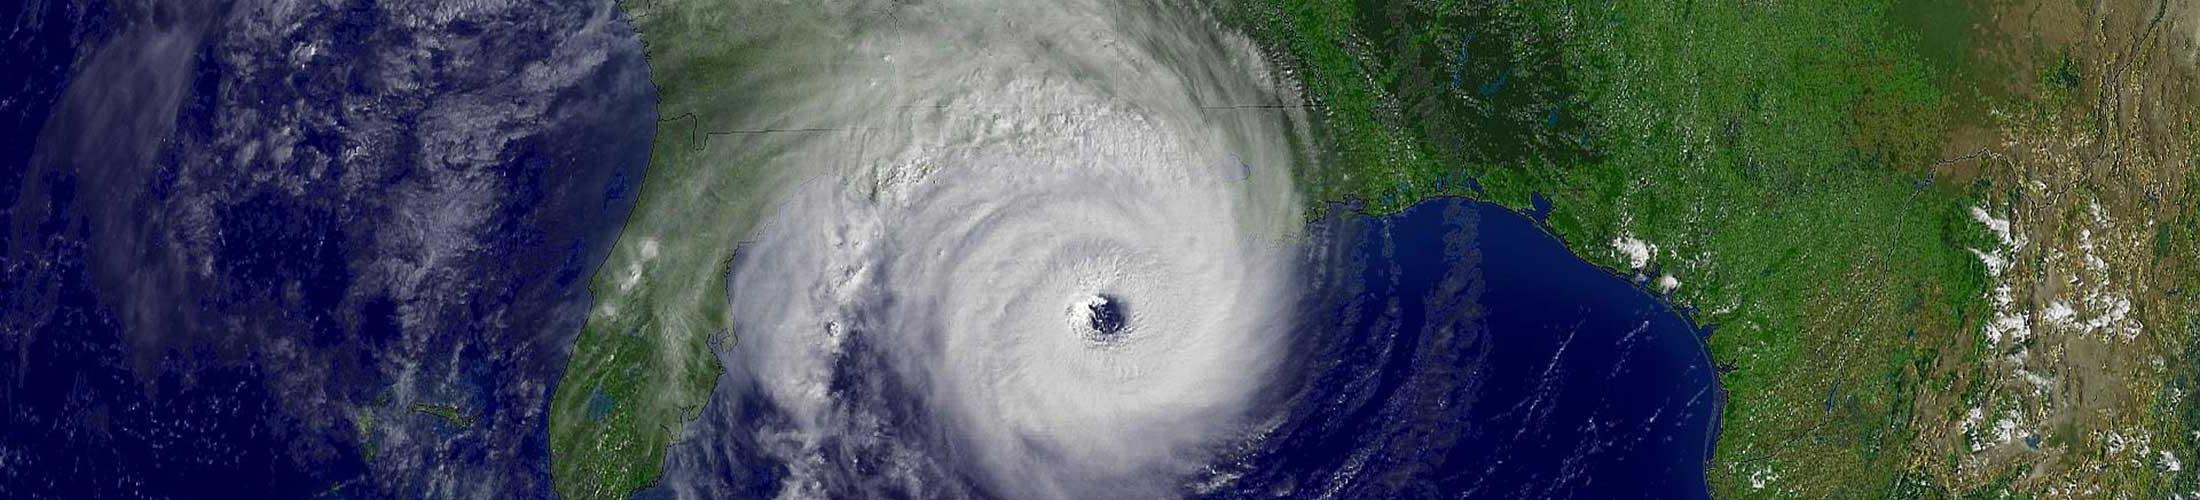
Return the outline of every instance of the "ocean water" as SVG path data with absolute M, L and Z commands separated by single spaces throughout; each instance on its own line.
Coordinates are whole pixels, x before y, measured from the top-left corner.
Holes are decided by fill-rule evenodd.
M 1297 330 L 1309 362 L 1280 424 L 1217 470 L 1209 498 L 1235 498 L 1340 494 L 1344 497 L 1611 498 L 1706 498 L 1703 476 L 1722 398 L 1698 328 L 1632 280 L 1582 261 L 1529 217 L 1495 205 L 1456 198 L 1437 198 L 1385 218 L 1336 213 L 1320 224 L 1312 311 Z

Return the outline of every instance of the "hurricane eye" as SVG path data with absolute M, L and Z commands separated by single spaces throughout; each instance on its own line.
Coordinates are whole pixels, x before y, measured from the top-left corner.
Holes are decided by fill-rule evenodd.
M 1105 343 L 1116 341 L 1128 327 L 1129 319 L 1125 303 L 1119 296 L 1102 293 L 1097 293 L 1077 299 L 1069 308 L 1071 327 L 1075 332 L 1091 341 Z
M 1126 321 L 1121 300 L 1110 295 L 1100 294 L 1086 304 L 1088 315 L 1088 323 L 1091 329 L 1102 335 L 1112 336 L 1122 331 L 1126 325 Z

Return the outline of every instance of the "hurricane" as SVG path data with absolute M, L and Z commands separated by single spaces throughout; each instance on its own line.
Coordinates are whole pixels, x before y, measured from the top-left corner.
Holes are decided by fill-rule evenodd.
M 752 118 L 749 146 L 772 152 L 760 168 L 799 173 L 777 210 L 741 248 L 729 282 L 734 342 L 727 362 L 778 421 L 746 429 L 768 459 L 788 468 L 776 497 L 803 497 L 893 491 L 1034 498 L 1166 497 L 1261 421 L 1287 356 L 1295 278 L 1293 234 L 1303 221 L 1289 174 L 1302 121 L 1283 83 L 1247 40 L 1228 34 L 1214 17 L 1191 6 L 1157 2 L 1128 6 L 1112 1 L 999 2 L 952 0 L 920 3 L 836 2 L 758 6 L 756 14 L 783 20 L 784 32 L 758 37 L 782 48 L 829 45 L 838 51 L 761 81 L 756 92 L 793 97 Z

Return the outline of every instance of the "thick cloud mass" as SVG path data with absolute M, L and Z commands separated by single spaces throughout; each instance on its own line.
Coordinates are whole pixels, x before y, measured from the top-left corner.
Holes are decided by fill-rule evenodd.
M 762 454 L 790 469 L 777 494 L 802 496 L 857 491 L 970 492 L 1020 498 L 1162 494 L 1248 428 L 1284 349 L 1292 251 L 1283 242 L 1299 219 L 1288 181 L 1290 112 L 1247 108 L 1279 101 L 1259 60 L 1244 41 L 1216 37 L 1212 20 L 1165 6 L 1121 9 L 1109 2 L 940 2 L 917 6 L 841 6 L 851 54 L 799 84 L 814 90 L 787 115 L 817 122 L 820 133 L 761 134 L 752 145 L 778 151 L 766 168 L 798 170 L 810 176 L 742 252 L 730 293 L 737 345 L 728 361 L 780 422 L 747 428 Z M 1096 332 L 1094 301 L 1105 296 L 1118 330 Z

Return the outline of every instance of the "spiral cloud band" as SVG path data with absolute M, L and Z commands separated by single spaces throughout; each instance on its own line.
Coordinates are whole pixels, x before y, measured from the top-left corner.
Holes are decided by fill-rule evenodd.
M 1289 238 L 1300 217 L 1289 180 L 1295 113 L 1268 104 L 1289 101 L 1247 42 L 1224 35 L 1212 19 L 1172 4 L 1126 6 L 1114 1 L 994 2 L 963 0 L 908 5 L 828 3 L 817 16 L 784 15 L 833 25 L 789 27 L 851 51 L 826 57 L 774 95 L 797 95 L 781 123 L 816 124 L 751 141 L 771 153 L 767 167 L 805 176 L 742 251 L 730 282 L 736 342 L 731 361 L 786 422 L 750 430 L 789 471 L 780 496 L 823 496 L 843 489 L 956 490 L 928 482 L 967 481 L 987 495 L 1024 498 L 1162 495 L 1260 420 L 1261 391 L 1286 357 L 1293 274 Z

